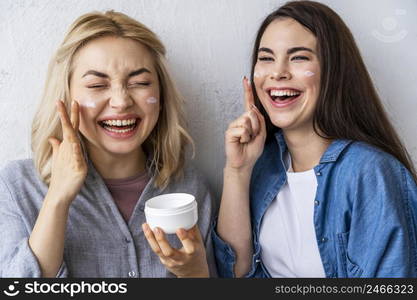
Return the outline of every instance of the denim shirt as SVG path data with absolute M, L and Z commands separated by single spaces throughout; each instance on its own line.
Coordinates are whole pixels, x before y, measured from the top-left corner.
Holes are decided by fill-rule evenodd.
M 417 277 L 417 186 L 410 172 L 394 157 L 366 143 L 347 140 L 335 140 L 329 146 L 314 169 L 318 183 L 314 208 L 314 225 L 318 246 L 326 277 Z M 247 277 L 271 277 L 261 260 L 261 247 L 259 243 L 259 236 L 262 218 L 286 180 L 286 170 L 283 160 L 287 147 L 281 131 L 267 141 L 263 152 L 253 170 L 250 186 L 250 197 L 251 219 L 253 234 L 253 254 L 252 265 Z M 213 238 L 219 275 L 223 277 L 234 277 L 235 252 L 216 233 L 213 226 Z

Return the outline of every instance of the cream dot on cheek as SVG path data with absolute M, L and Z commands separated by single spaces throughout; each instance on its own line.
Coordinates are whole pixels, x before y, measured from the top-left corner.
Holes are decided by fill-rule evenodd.
M 316 74 L 313 72 L 308 70 L 304 72 L 304 75 L 308 77 L 314 76 Z
M 80 106 L 88 108 L 94 108 L 96 107 L 96 103 L 92 101 L 87 101 L 80 103 Z
M 151 104 L 156 104 L 158 101 L 159 100 L 154 97 L 150 97 L 146 99 L 146 103 Z

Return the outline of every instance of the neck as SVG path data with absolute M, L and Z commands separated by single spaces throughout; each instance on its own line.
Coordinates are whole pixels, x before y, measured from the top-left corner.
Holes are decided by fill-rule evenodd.
M 141 147 L 138 150 L 128 154 L 115 154 L 96 149 L 95 147 L 87 147 L 90 158 L 99 174 L 104 178 L 109 179 L 121 179 L 133 176 L 141 172 L 144 172 L 146 168 L 146 156 Z
M 321 137 L 311 128 L 311 130 L 299 131 L 301 130 L 283 130 L 284 135 L 287 146 L 291 156 L 291 161 L 294 172 L 301 172 L 306 171 L 312 169 L 317 165 L 318 165 L 322 156 L 331 142 L 331 140 L 325 139 Z

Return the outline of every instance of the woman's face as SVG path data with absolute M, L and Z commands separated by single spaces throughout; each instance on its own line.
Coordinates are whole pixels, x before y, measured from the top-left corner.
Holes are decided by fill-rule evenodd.
M 262 104 L 274 125 L 281 128 L 285 131 L 303 129 L 311 129 L 313 117 L 320 89 L 320 66 L 317 55 L 316 40 L 315 36 L 303 26 L 293 19 L 286 18 L 274 21 L 267 27 L 261 39 L 258 51 L 258 57 L 253 76 L 257 94 Z
M 89 42 L 76 53 L 73 64 L 73 71 L 70 81 L 70 93 L 71 99 L 78 101 L 80 105 L 80 131 L 85 138 L 89 152 L 99 153 L 106 152 L 111 155 L 126 154 L 138 151 L 153 129 L 158 119 L 160 108 L 159 99 L 160 95 L 158 77 L 153 62 L 153 58 L 145 46 L 131 39 L 112 37 L 102 37 Z

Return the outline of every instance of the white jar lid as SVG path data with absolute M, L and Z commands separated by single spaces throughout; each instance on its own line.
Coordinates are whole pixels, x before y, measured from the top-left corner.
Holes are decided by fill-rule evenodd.
M 160 195 L 150 199 L 145 202 L 145 213 L 157 215 L 169 215 L 181 213 L 190 210 L 194 209 L 197 204 L 193 195 L 185 193 L 172 193 Z

